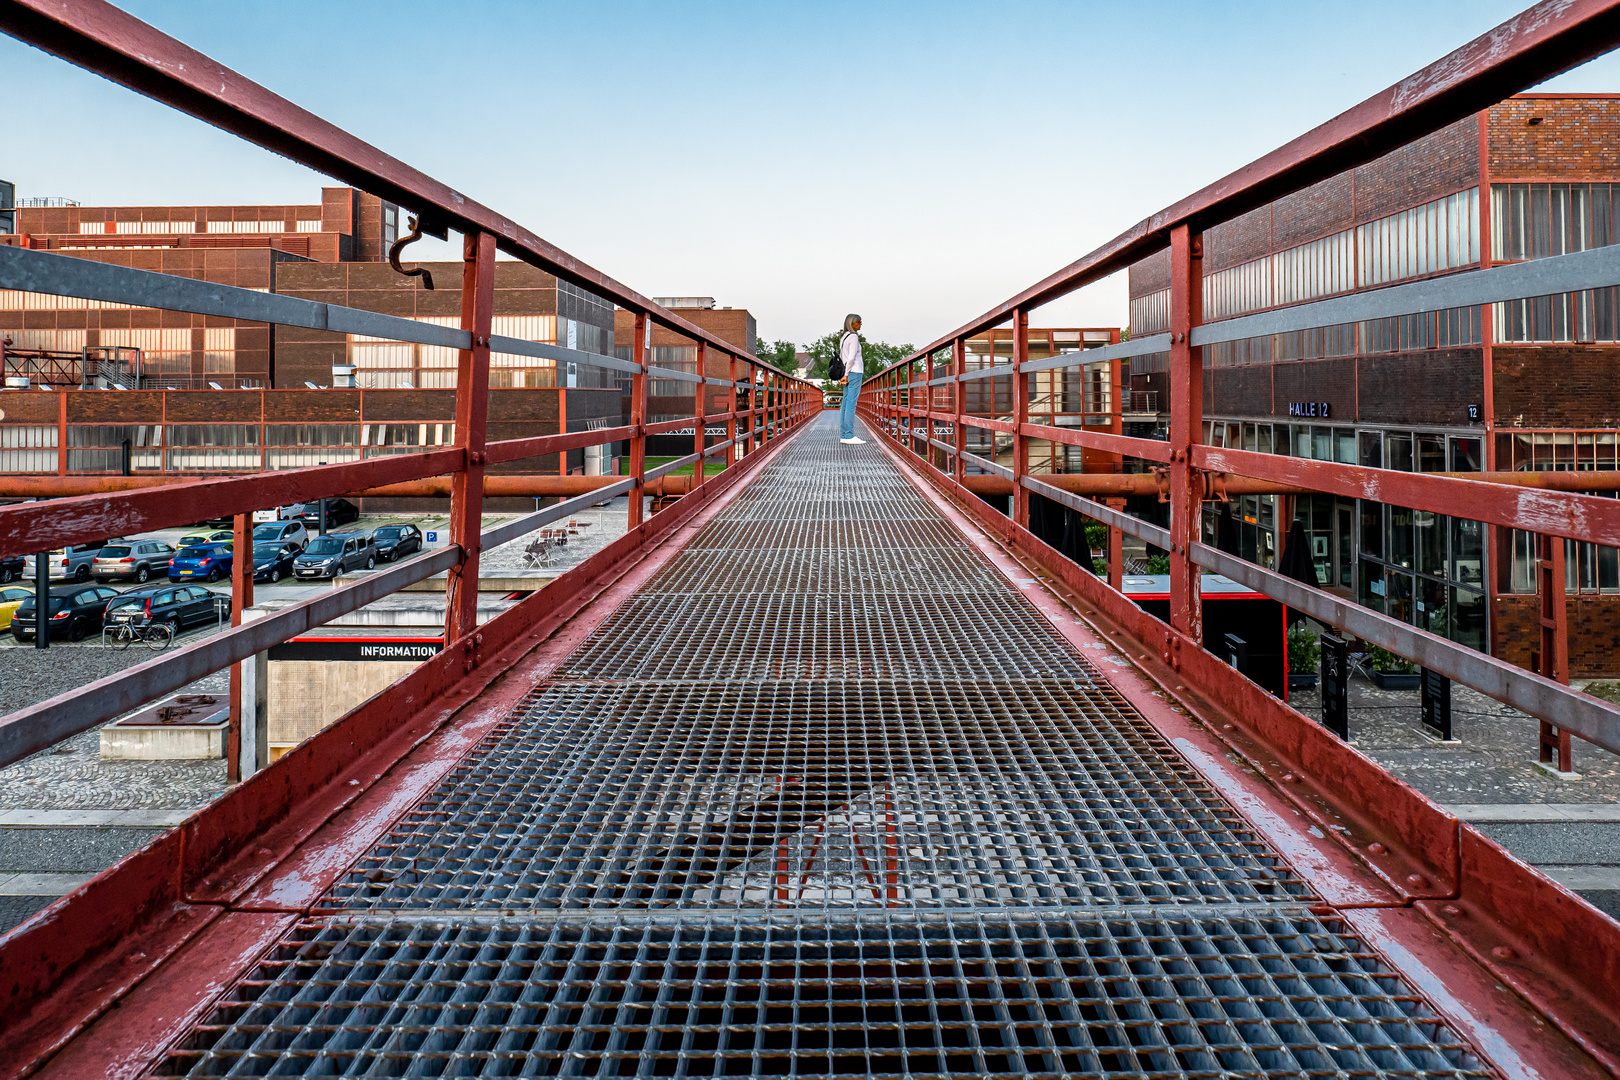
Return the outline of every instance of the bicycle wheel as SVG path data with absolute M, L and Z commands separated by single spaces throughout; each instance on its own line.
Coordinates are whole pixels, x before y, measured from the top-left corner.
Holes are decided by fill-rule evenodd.
M 120 623 L 113 628 L 109 636 L 111 647 L 119 651 L 124 651 L 128 649 L 136 637 L 133 629 L 128 623 Z
M 142 636 L 148 648 L 153 651 L 161 651 L 167 648 L 172 640 L 173 632 L 170 626 L 165 623 L 155 623 L 143 630 Z

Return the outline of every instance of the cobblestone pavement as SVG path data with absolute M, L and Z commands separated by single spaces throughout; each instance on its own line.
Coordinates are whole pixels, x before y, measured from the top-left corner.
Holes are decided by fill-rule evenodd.
M 629 501 L 627 496 L 620 496 L 602 508 L 590 508 L 572 515 L 571 520 L 588 523 L 562 547 L 554 549 L 550 563 L 543 563 L 537 568 L 561 572 L 579 564 L 625 534 Z M 481 566 L 493 569 L 529 569 L 524 553 L 535 537 L 531 534 L 484 552 L 480 556 Z M 491 517 L 485 519 L 484 527 L 488 529 L 512 517 Z M 555 523 L 553 527 L 565 526 L 570 518 Z
M 98 728 L 80 734 L 0 771 L 0 809 L 190 809 L 204 804 L 225 790 L 224 760 L 184 761 L 101 760 Z M 135 648 L 121 652 L 84 642 L 78 646 L 52 646 L 49 650 L 15 649 L 0 651 L 0 699 L 7 711 L 17 710 L 152 658 L 152 652 Z M 181 692 L 226 694 L 229 687 L 229 672 L 220 672 L 191 684 Z M 212 629 L 185 634 L 180 641 L 190 643 L 216 631 Z
M 1351 679 L 1349 689 L 1351 740 L 1359 750 L 1441 804 L 1552 803 L 1611 803 L 1620 801 L 1620 757 L 1577 739 L 1572 740 L 1575 780 L 1555 778 L 1536 766 L 1539 721 L 1474 690 L 1452 683 L 1453 743 L 1441 743 L 1422 732 L 1419 720 L 1419 691 L 1382 690 L 1359 674 Z M 1290 693 L 1290 704 L 1318 721 L 1321 714 L 1319 692 Z

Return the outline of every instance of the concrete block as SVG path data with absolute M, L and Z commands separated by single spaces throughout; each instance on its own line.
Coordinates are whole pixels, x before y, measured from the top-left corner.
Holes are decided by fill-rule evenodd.
M 211 724 L 125 727 L 119 721 L 103 727 L 100 732 L 100 757 L 110 759 L 165 760 L 221 758 L 225 756 L 229 725 L 227 721 Z

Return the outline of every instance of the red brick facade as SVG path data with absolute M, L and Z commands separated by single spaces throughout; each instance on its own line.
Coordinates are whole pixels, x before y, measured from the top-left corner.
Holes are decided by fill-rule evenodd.
M 1620 179 L 1620 98 L 1609 96 L 1523 95 L 1490 108 L 1488 131 L 1491 176 L 1493 181 L 1516 180 L 1576 181 Z

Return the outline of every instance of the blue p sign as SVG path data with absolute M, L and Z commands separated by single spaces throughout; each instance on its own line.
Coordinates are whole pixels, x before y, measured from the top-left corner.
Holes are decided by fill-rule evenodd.
M 426 531 L 426 540 L 429 544 L 438 542 L 438 536 L 436 531 Z

